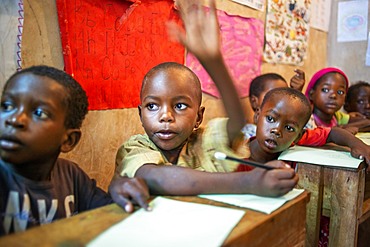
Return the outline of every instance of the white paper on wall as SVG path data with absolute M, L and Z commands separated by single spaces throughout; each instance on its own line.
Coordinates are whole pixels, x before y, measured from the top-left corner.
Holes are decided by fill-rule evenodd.
M 367 39 L 367 35 L 368 9 L 368 0 L 358 0 L 354 1 L 338 2 L 337 40 L 339 42 L 361 41 Z

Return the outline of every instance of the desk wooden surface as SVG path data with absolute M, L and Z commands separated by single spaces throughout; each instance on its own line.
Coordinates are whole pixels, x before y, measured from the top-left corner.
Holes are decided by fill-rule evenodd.
M 301 195 L 285 204 L 280 208 L 269 215 L 246 209 L 240 208 L 198 197 L 167 197 L 183 201 L 194 202 L 218 206 L 223 206 L 241 209 L 246 211 L 245 215 L 233 230 L 225 241 L 223 246 L 246 246 L 246 244 L 251 247 L 256 246 L 304 246 L 305 236 L 306 210 L 306 206 L 309 200 L 309 193 L 305 191 Z M 51 224 L 33 228 L 24 232 L 10 235 L 0 238 L 0 246 L 68 246 L 83 246 L 111 226 L 126 218 L 129 214 L 125 213 L 119 206 L 113 204 L 107 206 L 79 214 L 70 218 L 57 221 Z
M 310 201 L 307 207 L 307 233 L 306 246 L 317 247 L 319 235 L 321 214 L 330 217 L 329 236 L 329 246 L 344 246 L 348 247 L 353 246 L 357 246 L 358 230 L 359 224 L 365 219 L 366 209 L 363 209 L 364 201 L 368 195 L 365 191 L 365 167 L 362 163 L 357 169 L 323 166 L 305 163 L 298 163 L 298 174 L 300 179 L 298 183 L 298 188 L 303 188 L 307 190 L 311 193 Z

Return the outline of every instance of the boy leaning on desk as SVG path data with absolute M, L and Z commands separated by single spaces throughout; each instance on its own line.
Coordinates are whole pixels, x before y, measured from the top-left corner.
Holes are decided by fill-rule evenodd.
M 203 116 L 204 108 L 201 104 L 201 89 L 199 81 L 195 74 L 185 66 L 173 63 L 160 64 L 148 72 L 143 81 L 140 95 L 141 101 L 139 108 L 139 115 L 146 134 L 133 136 L 119 148 L 116 158 L 116 168 L 113 183 L 123 176 L 144 178 L 147 183 L 151 194 L 164 195 L 193 195 L 214 193 L 246 193 L 270 196 L 279 196 L 288 192 L 296 185 L 298 178 L 293 169 L 281 161 L 272 161 L 268 164 L 280 169 L 266 170 L 257 168 L 250 172 L 233 173 L 239 163 L 234 163 L 227 160 L 216 160 L 213 155 L 218 150 L 228 155 L 244 158 L 249 156 L 248 148 L 245 144 L 241 130 L 245 123 L 244 112 L 232 79 L 224 63 L 220 49 L 220 36 L 214 1 L 211 1 L 209 17 L 197 1 L 178 1 L 178 5 L 186 31 L 186 35 L 174 24 L 169 25 L 170 32 L 175 39 L 184 44 L 187 49 L 195 55 L 210 75 L 218 88 L 222 97 L 228 119 L 215 119 L 209 122 L 207 129 L 200 128 Z

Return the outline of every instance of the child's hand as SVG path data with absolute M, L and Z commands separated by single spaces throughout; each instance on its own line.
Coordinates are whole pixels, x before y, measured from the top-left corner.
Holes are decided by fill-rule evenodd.
M 210 11 L 208 15 L 205 12 L 205 10 L 199 2 L 195 0 L 176 0 L 175 5 L 179 10 L 183 21 L 186 32 L 186 35 L 178 25 L 172 22 L 168 23 L 168 32 L 171 38 L 179 42 L 185 46 L 189 52 L 193 53 L 199 60 L 209 59 L 210 61 L 214 57 L 220 56 L 220 42 L 219 26 L 216 11 L 215 0 L 210 0 Z
M 365 161 L 367 165 L 367 172 L 370 172 L 370 146 L 369 146 L 362 142 L 361 143 L 359 142 L 352 146 L 351 150 L 351 154 L 353 157 L 361 159 Z
M 134 208 L 133 203 L 137 204 L 149 212 L 151 209 L 148 204 L 149 194 L 149 190 L 145 182 L 142 178 L 138 178 L 118 177 L 112 181 L 109 187 L 109 192 L 113 200 L 119 205 L 123 208 L 129 213 L 133 212 Z
M 305 75 L 304 71 L 303 71 L 299 69 L 295 69 L 294 71 L 296 74 L 291 78 L 290 83 L 290 87 L 300 91 L 302 91 L 303 88 L 305 84 Z
M 287 193 L 294 188 L 298 181 L 298 175 L 294 171 L 289 165 L 282 161 L 274 160 L 276 161 L 271 161 L 265 164 L 271 166 L 279 168 L 277 169 L 269 170 L 259 169 L 261 168 L 256 168 L 251 171 L 255 173 L 257 184 L 257 189 L 256 194 L 264 196 L 281 196 Z

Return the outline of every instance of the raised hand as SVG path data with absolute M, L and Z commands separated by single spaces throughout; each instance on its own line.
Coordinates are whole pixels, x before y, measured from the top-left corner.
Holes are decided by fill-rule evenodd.
M 290 87 L 296 89 L 300 91 L 302 91 L 303 88 L 305 84 L 305 75 L 304 71 L 303 71 L 299 69 L 295 69 L 294 71 L 296 74 L 291 78 L 290 83 Z
M 199 2 L 201 1 L 189 0 L 177 0 L 175 3 L 183 21 L 186 33 L 177 24 L 172 22 L 168 23 L 168 32 L 171 38 L 179 42 L 185 46 L 189 52 L 193 53 L 200 61 L 203 59 L 208 59 L 214 57 L 220 56 L 220 42 L 219 26 L 216 11 L 215 0 L 210 0 L 210 9 L 209 13 L 206 13 L 205 9 Z

